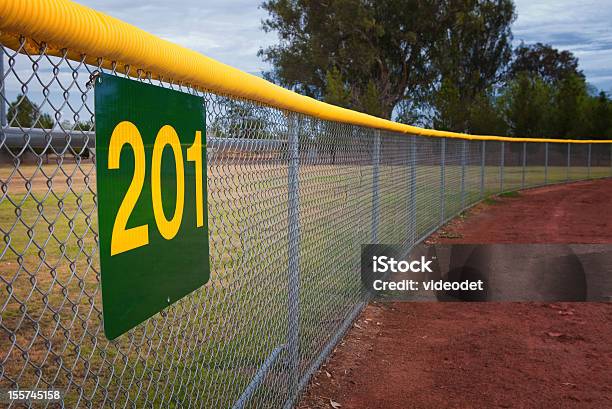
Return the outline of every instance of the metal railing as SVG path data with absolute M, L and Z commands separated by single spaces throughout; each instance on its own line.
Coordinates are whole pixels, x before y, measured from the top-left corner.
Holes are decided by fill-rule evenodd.
M 308 381 L 368 301 L 360 283 L 360 247 L 366 243 L 398 243 L 409 248 L 468 207 L 495 193 L 548 184 L 612 176 L 612 158 L 609 144 L 536 143 L 438 138 L 396 133 L 326 120 L 138 75 L 138 80 L 203 96 L 207 119 L 208 182 L 211 282 L 114 341 L 107 341 L 102 332 L 95 170 L 93 90 L 85 86 L 92 72 L 103 68 L 86 64 L 86 55 L 77 60 L 49 55 L 43 46 L 34 54 L 22 42 L 17 51 L 1 46 L 0 99 L 2 122 L 0 137 L 0 233 L 3 239 L 0 255 L 0 389 L 60 389 L 63 407 L 291 407 Z M 49 113 L 54 125 L 46 130 L 42 114 Z M 111 70 L 114 75 L 129 75 L 127 71 Z

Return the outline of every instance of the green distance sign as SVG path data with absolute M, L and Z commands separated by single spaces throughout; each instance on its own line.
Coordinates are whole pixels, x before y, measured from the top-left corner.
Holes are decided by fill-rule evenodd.
M 203 101 L 200 97 L 103 73 L 96 81 L 95 90 L 96 142 L 96 165 L 100 256 L 104 328 L 107 339 L 114 339 L 206 283 L 210 276 L 207 210 L 205 117 Z

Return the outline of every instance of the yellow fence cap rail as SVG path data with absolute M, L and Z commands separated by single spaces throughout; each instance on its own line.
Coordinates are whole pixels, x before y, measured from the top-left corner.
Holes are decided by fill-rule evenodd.
M 606 141 L 514 138 L 494 136 L 481 136 L 427 129 L 398 123 L 325 103 L 293 92 L 189 49 L 169 42 L 113 17 L 69 0 L 0 0 L 0 39 L 4 45 L 14 48 L 19 46 L 18 38 L 22 35 L 29 41 L 46 45 L 48 54 L 63 55 L 62 49 L 68 49 L 73 59 L 86 54 L 88 62 L 93 63 L 100 57 L 103 61 L 103 67 L 110 68 L 115 63 L 119 69 L 129 65 L 131 75 L 135 75 L 140 70 L 165 79 L 189 84 L 195 87 L 231 96 L 255 101 L 284 110 L 297 112 L 326 120 L 390 131 L 416 135 L 481 140 L 535 142 L 610 143 Z

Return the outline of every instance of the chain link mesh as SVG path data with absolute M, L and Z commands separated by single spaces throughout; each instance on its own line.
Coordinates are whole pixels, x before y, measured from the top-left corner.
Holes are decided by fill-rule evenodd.
M 111 73 L 203 96 L 207 116 L 208 192 L 211 282 L 112 342 L 103 336 L 98 246 L 93 91 L 88 84 L 91 73 L 102 68 L 77 60 L 49 55 L 44 46 L 35 54 L 29 53 L 24 41 L 18 51 L 1 47 L 0 226 L 3 241 L 0 259 L 0 389 L 60 389 L 63 394 L 61 407 L 291 407 L 300 391 L 367 301 L 360 284 L 360 245 L 372 242 L 414 245 L 447 220 L 490 194 L 531 186 L 612 175 L 610 145 L 580 145 L 488 142 L 411 136 L 325 121 L 222 95 L 204 92 L 142 73 L 115 69 Z

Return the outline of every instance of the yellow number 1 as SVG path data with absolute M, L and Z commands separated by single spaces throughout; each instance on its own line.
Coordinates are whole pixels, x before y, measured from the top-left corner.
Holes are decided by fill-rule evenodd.
M 196 205 L 197 227 L 202 227 L 204 223 L 203 198 L 203 175 L 202 152 L 202 140 L 201 131 L 196 131 L 195 139 L 193 145 L 187 149 L 187 160 L 190 161 L 195 162 L 196 194 Z

